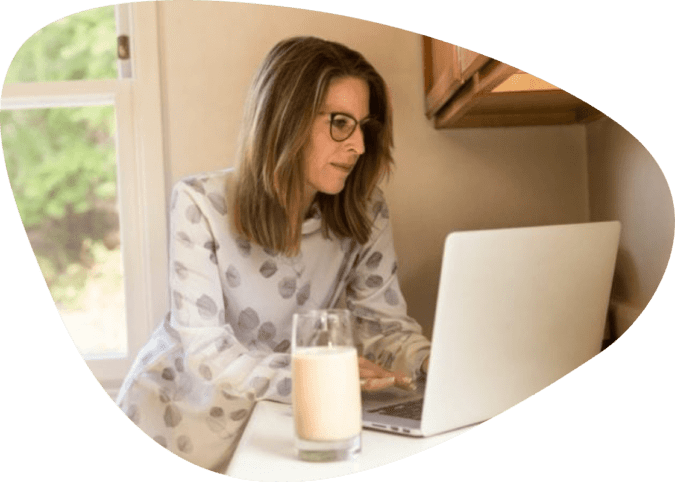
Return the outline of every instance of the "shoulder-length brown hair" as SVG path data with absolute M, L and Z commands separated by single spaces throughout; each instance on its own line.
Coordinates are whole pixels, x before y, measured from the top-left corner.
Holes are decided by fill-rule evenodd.
M 234 192 L 234 226 L 241 235 L 272 251 L 292 255 L 299 252 L 303 214 L 303 198 L 305 187 L 303 148 L 309 140 L 310 128 L 325 99 L 330 82 L 336 78 L 355 77 L 363 79 L 369 86 L 369 115 L 377 121 L 379 129 L 364 131 L 365 151 L 348 177 L 343 190 L 335 195 L 317 193 L 316 200 L 322 215 L 323 236 L 349 237 L 362 244 L 368 240 L 373 225 L 367 211 L 367 203 L 378 182 L 390 173 L 392 165 L 392 113 L 386 85 L 382 77 L 361 54 L 341 44 L 312 37 L 294 37 L 280 42 L 272 48 L 257 71 L 247 99 L 236 161 L 236 182 Z

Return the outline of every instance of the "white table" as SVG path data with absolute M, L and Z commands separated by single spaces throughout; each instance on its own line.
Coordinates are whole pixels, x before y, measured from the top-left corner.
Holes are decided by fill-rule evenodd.
M 362 450 L 356 460 L 339 462 L 306 462 L 298 459 L 295 452 L 293 434 L 293 422 L 291 406 L 269 401 L 258 402 L 249 420 L 233 457 L 226 471 L 227 475 L 238 478 L 259 481 L 300 481 L 320 479 L 345 475 L 377 467 L 402 459 L 448 440 L 468 431 L 471 427 L 425 438 L 412 437 L 364 429 L 362 436 Z

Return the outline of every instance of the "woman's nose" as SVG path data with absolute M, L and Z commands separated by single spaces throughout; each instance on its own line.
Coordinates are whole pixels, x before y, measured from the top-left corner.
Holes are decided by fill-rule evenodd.
M 359 156 L 365 152 L 365 147 L 364 134 L 361 126 L 359 125 L 355 130 L 353 134 L 348 138 L 349 146 L 352 149 L 356 151 Z

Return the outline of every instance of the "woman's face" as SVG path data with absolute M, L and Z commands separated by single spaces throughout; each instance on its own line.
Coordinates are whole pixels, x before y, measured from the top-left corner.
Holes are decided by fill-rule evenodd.
M 359 123 L 369 116 L 369 86 L 363 79 L 352 77 L 333 79 L 329 85 L 325 100 L 319 113 L 312 123 L 309 141 L 303 151 L 303 157 L 305 169 L 305 201 L 309 204 L 317 192 L 329 194 L 337 194 L 344 188 L 345 182 L 359 158 L 365 151 L 363 133 L 359 125 L 346 140 L 338 142 L 331 137 L 331 114 L 337 113 L 349 115 Z

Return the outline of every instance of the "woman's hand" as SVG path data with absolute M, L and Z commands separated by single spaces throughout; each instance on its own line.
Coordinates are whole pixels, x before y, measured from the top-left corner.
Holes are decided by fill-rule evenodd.
M 405 389 L 414 390 L 415 386 L 410 378 L 399 372 L 389 372 L 378 365 L 362 357 L 359 357 L 359 371 L 361 382 L 361 389 L 366 392 L 372 392 L 395 386 Z

